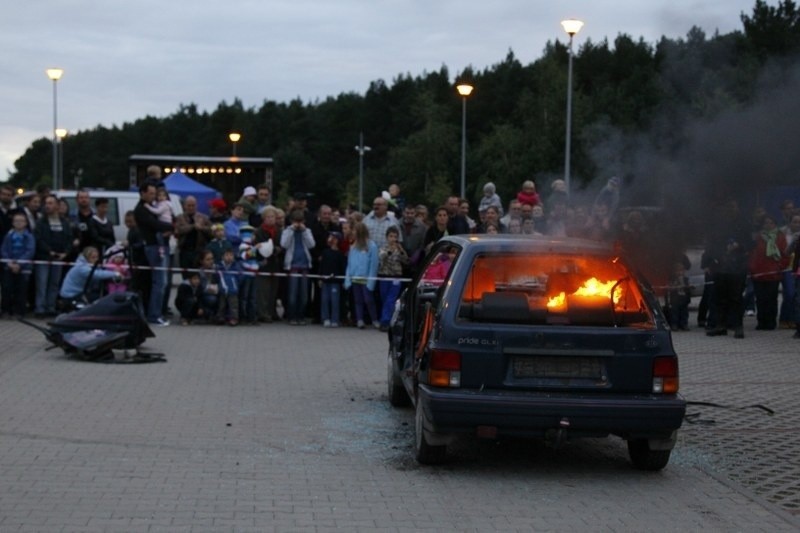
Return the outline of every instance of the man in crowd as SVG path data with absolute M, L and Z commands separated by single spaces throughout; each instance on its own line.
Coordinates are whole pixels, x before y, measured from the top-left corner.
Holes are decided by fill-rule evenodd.
M 403 210 L 402 219 L 400 226 L 402 245 L 409 259 L 405 273 L 406 277 L 411 277 L 415 274 L 424 255 L 423 247 L 425 235 L 427 228 L 424 223 L 416 217 L 416 210 L 414 206 L 407 205 Z
M 197 212 L 197 199 L 193 196 L 187 196 L 183 202 L 183 213 L 175 218 L 175 230 L 178 243 L 180 267 L 185 279 L 188 275 L 187 269 L 197 268 L 198 253 L 205 249 L 206 244 L 211 238 L 211 222 L 207 215 Z
M 449 235 L 470 234 L 470 229 L 469 224 L 466 218 L 460 211 L 460 197 L 451 194 L 446 201 L 445 207 L 447 208 L 449 219 L 447 231 Z
M 79 245 L 75 247 L 69 257 L 70 261 L 74 260 L 83 249 L 92 244 L 91 239 L 91 221 L 94 215 L 94 212 L 91 207 L 91 200 L 89 190 L 80 189 L 76 194 L 76 198 L 77 210 L 73 218 L 74 230 L 79 241 Z
M 363 221 L 369 232 L 369 239 L 375 242 L 379 249 L 386 244 L 386 231 L 391 225 L 399 228 L 397 219 L 393 216 L 390 216 L 388 212 L 388 201 L 381 196 L 377 196 L 373 202 L 373 210 L 364 217 Z
M 167 273 L 169 253 L 165 246 L 158 243 L 157 235 L 173 231 L 172 224 L 160 221 L 157 215 L 150 211 L 145 205 L 154 203 L 156 195 L 156 186 L 151 182 L 146 181 L 139 187 L 140 199 L 134 211 L 134 218 L 144 244 L 146 258 L 151 271 L 151 285 L 147 311 L 147 320 L 152 324 L 162 326 L 168 326 L 169 322 L 163 318 L 163 303 L 167 280 Z

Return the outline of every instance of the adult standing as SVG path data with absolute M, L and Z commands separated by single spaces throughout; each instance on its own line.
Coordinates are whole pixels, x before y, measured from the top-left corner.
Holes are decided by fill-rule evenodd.
M 284 255 L 283 250 L 280 246 L 281 231 L 277 224 L 278 213 L 276 207 L 268 206 L 262 213 L 262 223 L 256 228 L 253 238 L 253 244 L 257 247 L 261 244 L 271 242 L 273 247 L 273 253 L 267 258 L 259 256 L 259 273 L 256 279 L 256 295 L 257 303 L 256 307 L 259 321 L 271 324 L 276 317 L 275 308 L 280 279 L 276 274 L 281 270 Z
M 743 297 L 746 280 L 748 255 L 752 244 L 749 227 L 741 217 L 737 202 L 730 199 L 720 207 L 711 228 L 707 250 L 710 268 L 715 289 L 717 327 L 707 331 L 707 335 L 712 336 L 727 335 L 727 329 L 734 329 L 736 338 L 744 338 L 743 325 L 744 304 Z
M 79 243 L 73 250 L 69 260 L 75 259 L 81 251 L 92 244 L 90 227 L 94 212 L 91 207 L 91 200 L 89 190 L 81 189 L 76 194 L 77 211 L 73 220 L 75 235 Z
M 443 237 L 450 235 L 448 227 L 449 217 L 449 213 L 448 208 L 444 206 L 440 206 L 435 210 L 434 223 L 428 228 L 424 237 L 423 244 L 425 253 L 427 254 L 435 243 Z
M 13 199 L 13 189 L 7 185 L 0 185 L 0 236 L 5 236 L 12 228 L 12 217 L 17 208 L 16 204 Z
M 373 200 L 373 210 L 364 217 L 363 222 L 367 229 L 371 240 L 380 248 L 386 244 L 386 230 L 391 226 L 395 226 L 399 228 L 396 217 L 390 215 L 388 211 L 388 201 L 380 195 Z
M 427 228 L 424 223 L 416 217 L 416 211 L 414 207 L 409 205 L 404 208 L 400 228 L 402 239 L 402 245 L 409 259 L 404 275 L 412 277 L 416 274 L 424 254 L 424 241 Z
M 792 328 L 794 322 L 793 311 L 795 291 L 795 278 L 794 273 L 789 267 L 783 273 L 781 284 L 782 300 L 779 319 L 781 328 Z M 787 224 L 779 229 L 784 233 L 786 240 L 788 253 L 791 257 L 791 251 L 795 249 L 795 243 L 800 237 L 800 210 L 791 215 Z
M 187 196 L 183 201 L 183 213 L 177 216 L 175 220 L 175 229 L 179 254 L 179 265 L 184 278 L 188 278 L 188 269 L 196 268 L 198 264 L 199 253 L 204 250 L 206 245 L 211 238 L 211 223 L 209 217 L 197 211 L 197 199 L 193 196 Z
M 327 248 L 328 236 L 330 232 L 337 232 L 341 233 L 341 225 L 332 216 L 332 208 L 328 205 L 322 204 L 318 210 L 317 215 L 310 228 L 315 242 L 315 245 L 311 252 L 312 256 L 312 272 L 318 275 L 321 258 L 323 251 Z M 310 284 L 311 293 L 310 298 L 312 315 L 314 323 L 321 323 L 321 287 L 315 283 Z
M 114 245 L 116 241 L 112 222 L 108 219 L 109 199 L 101 197 L 95 200 L 95 213 L 89 221 L 89 233 L 91 246 L 96 247 L 102 258 L 105 252 Z
M 167 282 L 168 252 L 165 245 L 160 245 L 157 238 L 158 234 L 173 231 L 172 224 L 160 221 L 157 215 L 150 211 L 146 206 L 155 202 L 156 194 L 156 186 L 151 182 L 146 181 L 139 188 L 140 200 L 134 210 L 134 216 L 137 227 L 144 242 L 145 254 L 149 266 L 151 270 L 151 284 L 147 312 L 147 320 L 152 324 L 163 326 L 168 326 L 169 322 L 163 318 L 163 301 Z
M 446 202 L 445 206 L 447 209 L 449 217 L 448 226 L 448 234 L 452 235 L 467 234 L 471 233 L 468 221 L 460 211 L 460 198 L 457 196 L 449 196 Z
M 35 266 L 36 291 L 34 312 L 36 317 L 56 316 L 56 302 L 63 271 L 63 263 L 78 241 L 73 238 L 72 227 L 68 219 L 59 216 L 58 199 L 51 195 L 46 197 L 44 208 L 44 215 L 37 225 L 34 233 L 36 244 L 36 260 L 39 261 Z
M 784 270 L 788 265 L 787 246 L 785 234 L 779 231 L 775 220 L 768 215 L 763 218 L 761 230 L 757 235 L 755 245 L 750 255 L 749 268 L 752 277 L 756 301 L 757 319 L 756 330 L 772 330 L 777 327 L 778 309 L 778 289 Z

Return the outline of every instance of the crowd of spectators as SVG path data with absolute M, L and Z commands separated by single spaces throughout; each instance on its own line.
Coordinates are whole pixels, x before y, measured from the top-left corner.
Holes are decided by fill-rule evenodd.
M 546 196 L 538 191 L 533 180 L 525 181 L 505 206 L 494 183 L 486 183 L 475 211 L 468 200 L 454 195 L 430 212 L 425 205 L 407 205 L 396 184 L 375 198 L 368 213 L 322 204 L 312 211 L 305 193 L 295 193 L 284 207 L 273 206 L 268 186 L 247 187 L 232 206 L 220 198 L 210 201 L 208 216 L 199 212 L 195 197 L 183 198 L 183 214 L 173 216 L 156 167 L 140 188 L 140 203 L 125 215 L 128 239 L 118 244 L 107 216 L 108 200 L 79 191 L 76 213 L 45 189 L 16 206 L 10 187 L 0 187 L 0 230 L 2 234 L 2 314 L 23 317 L 31 308 L 36 317 L 52 316 L 59 311 L 58 295 L 68 301 L 88 294 L 75 295 L 89 264 L 110 255 L 95 273 L 95 280 L 141 293 L 147 320 L 154 325 L 169 325 L 172 272 L 182 273 L 174 301 L 180 323 L 257 324 L 283 320 L 294 326 L 315 322 L 329 328 L 348 325 L 386 329 L 402 283 L 416 275 L 426 254 L 435 242 L 447 235 L 478 233 L 581 238 L 618 243 L 635 267 L 643 271 L 661 296 L 673 330 L 689 330 L 688 307 L 692 291 L 687 273 L 691 266 L 683 249 L 669 247 L 642 210 L 620 208 L 620 180 L 612 176 L 591 202 L 571 201 L 563 180 L 554 180 Z M 744 337 L 743 316 L 752 309 L 759 330 L 794 328 L 799 339 L 798 306 L 800 213 L 790 201 L 783 202 L 780 219 L 760 210 L 747 221 L 733 200 L 720 205 L 708 230 L 702 262 L 705 275 L 697 322 L 710 336 Z M 119 251 L 126 252 L 132 268 L 120 268 Z

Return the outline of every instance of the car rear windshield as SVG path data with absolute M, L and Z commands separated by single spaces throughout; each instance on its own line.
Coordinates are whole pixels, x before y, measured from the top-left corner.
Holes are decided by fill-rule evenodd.
M 655 328 L 654 319 L 638 284 L 624 264 L 615 257 L 560 253 L 534 254 L 507 253 L 477 255 L 472 265 L 460 299 L 459 319 L 474 322 L 592 326 Z

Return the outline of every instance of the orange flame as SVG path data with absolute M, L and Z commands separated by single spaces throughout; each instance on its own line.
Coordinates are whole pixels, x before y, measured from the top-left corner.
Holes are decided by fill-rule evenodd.
M 607 299 L 611 298 L 611 292 L 616 282 L 614 281 L 602 282 L 593 277 L 584 282 L 583 286 L 579 287 L 571 296 L 576 296 L 592 298 L 603 298 Z M 566 306 L 567 300 L 565 292 L 561 292 L 559 295 L 549 298 L 547 304 L 547 308 L 562 308 Z M 619 292 L 615 292 L 614 297 L 614 303 L 618 303 L 620 296 Z

